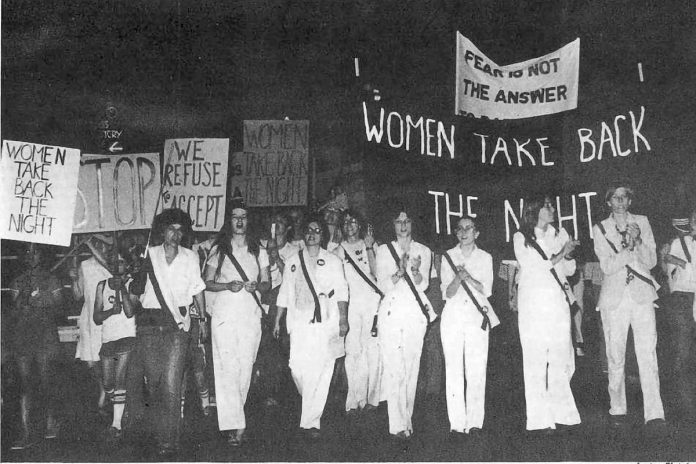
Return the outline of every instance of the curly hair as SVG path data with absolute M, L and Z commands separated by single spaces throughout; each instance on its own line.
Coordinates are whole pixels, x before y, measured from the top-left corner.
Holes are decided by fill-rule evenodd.
M 350 217 L 357 220 L 359 228 L 359 237 L 364 238 L 367 226 L 366 221 L 364 217 L 360 212 L 353 208 L 348 208 L 342 212 L 339 218 L 339 223 L 342 229 L 344 227 L 344 223 L 347 217 Z
M 162 244 L 164 240 L 164 234 L 167 228 L 173 224 L 177 224 L 181 225 L 183 234 L 182 242 L 187 242 L 193 234 L 192 226 L 193 222 L 189 214 L 186 212 L 178 208 L 172 208 L 170 209 L 166 209 L 156 216 L 153 221 L 152 230 L 153 243 L 156 245 Z
M 313 222 L 317 223 L 321 229 L 321 247 L 325 249 L 329 242 L 330 238 L 328 227 L 321 214 L 317 213 L 312 213 L 303 219 L 301 226 L 302 238 L 310 225 Z

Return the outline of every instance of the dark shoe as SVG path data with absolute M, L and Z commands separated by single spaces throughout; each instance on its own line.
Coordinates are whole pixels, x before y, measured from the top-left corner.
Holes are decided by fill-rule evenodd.
M 355 408 L 347 411 L 346 412 L 346 417 L 350 419 L 354 419 L 358 416 L 359 412 L 359 410 Z
M 528 430 L 527 432 L 530 437 L 542 438 L 543 437 L 549 437 L 555 434 L 556 430 L 550 427 L 549 427 L 542 429 Z
M 374 405 L 368 403 L 364 406 L 363 411 L 364 412 L 369 412 L 374 411 L 378 409 L 378 406 L 374 406 Z
M 411 438 L 411 434 L 407 431 L 403 430 L 392 436 L 395 438 L 400 441 L 407 441 Z
M 308 432 L 309 438 L 313 440 L 317 440 L 321 438 L 321 433 L 319 429 L 317 428 L 312 428 L 308 430 Z
M 453 430 L 452 429 L 449 433 L 449 440 L 455 443 L 460 443 L 465 441 L 466 439 L 466 433 L 457 431 Z
M 237 430 L 231 430 L 228 435 L 227 443 L 234 447 L 238 447 L 241 446 L 241 441 L 238 437 L 237 432 Z
M 483 433 L 483 432 L 480 428 L 476 427 L 473 427 L 469 430 L 468 435 L 472 438 L 478 439 L 482 437 Z
M 648 421 L 645 425 L 646 434 L 647 434 L 649 438 L 660 439 L 665 438 L 670 435 L 670 428 L 667 422 L 663 419 L 655 419 Z
M 609 418 L 609 425 L 615 428 L 622 428 L 628 425 L 627 418 L 628 417 L 624 414 L 622 415 L 610 415 Z
M 107 445 L 112 446 L 118 444 L 121 440 L 123 436 L 123 431 L 112 426 L 105 431 L 105 436 L 104 438 Z

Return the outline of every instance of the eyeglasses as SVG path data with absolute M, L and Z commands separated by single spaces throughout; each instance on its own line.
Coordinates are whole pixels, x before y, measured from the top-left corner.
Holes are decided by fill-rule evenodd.
M 395 220 L 394 223 L 396 225 L 409 225 L 412 223 L 411 219 L 406 219 L 404 220 Z
M 342 223 L 345 225 L 357 225 L 358 223 L 359 222 L 355 219 L 347 219 Z
M 471 225 L 470 226 L 464 227 L 458 227 L 456 228 L 456 232 L 460 232 L 464 233 L 475 229 L 475 226 Z
M 317 228 L 308 227 L 305 232 L 305 234 L 319 234 L 322 232 L 321 228 L 317 227 Z

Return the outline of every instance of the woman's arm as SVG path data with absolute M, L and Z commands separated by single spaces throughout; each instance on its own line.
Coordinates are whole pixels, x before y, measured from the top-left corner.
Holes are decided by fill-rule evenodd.
M 109 317 L 115 314 L 112 310 L 104 310 L 103 299 L 103 292 L 106 284 L 105 280 L 98 283 L 95 298 L 94 308 L 93 315 L 93 320 L 95 324 L 100 325 Z

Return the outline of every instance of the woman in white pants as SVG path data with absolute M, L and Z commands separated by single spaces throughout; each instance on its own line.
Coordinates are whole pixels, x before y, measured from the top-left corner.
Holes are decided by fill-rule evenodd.
M 290 355 L 289 364 L 295 384 L 302 398 L 300 429 L 314 439 L 320 438 L 320 421 L 326 402 L 336 359 L 344 355 L 344 338 L 348 330 L 348 288 L 341 261 L 338 257 L 322 248 L 322 244 L 328 242 L 328 231 L 322 221 L 315 217 L 311 217 L 303 226 L 305 247 L 297 254 L 289 258 L 285 264 L 285 270 L 277 301 L 278 310 L 274 328 L 274 337 L 278 337 L 280 333 L 280 320 L 287 309 L 287 329 L 290 336 Z
M 380 358 L 378 340 L 371 333 L 374 319 L 380 303 L 380 294 L 372 287 L 376 285 L 375 277 L 376 265 L 374 246 L 375 242 L 371 227 L 365 227 L 363 217 L 351 209 L 343 213 L 340 223 L 342 224 L 344 240 L 333 252 L 343 260 L 343 265 L 350 292 L 348 319 L 350 330 L 346 336 L 345 350 L 346 350 L 345 366 L 348 383 L 348 391 L 346 401 L 346 411 L 351 415 L 360 410 L 371 410 L 378 406 L 380 399 Z M 356 265 L 360 269 L 361 275 L 356 269 Z M 364 279 L 369 279 L 373 286 Z
M 571 338 L 570 309 L 563 291 L 551 272 L 554 268 L 561 281 L 567 283 L 565 276 L 572 275 L 576 269 L 575 261 L 569 256 L 579 242 L 571 240 L 564 229 L 556 230 L 552 224 L 555 212 L 550 197 L 526 201 L 519 231 L 513 237 L 515 254 L 520 266 L 520 275 L 518 295 L 520 341 L 522 346 L 527 419 L 526 428 L 530 431 L 539 430 L 548 431 L 556 428 L 556 424 L 573 425 L 580 423 L 580 418 L 570 386 L 570 382 L 575 368 L 573 347 Z M 547 260 L 535 249 L 534 242 L 545 253 Z
M 228 442 L 235 447 L 242 444 L 246 425 L 244 408 L 251 381 L 253 366 L 256 359 L 261 337 L 261 321 L 262 311 L 256 291 L 266 291 L 270 288 L 268 257 L 265 250 L 260 248 L 258 242 L 247 237 L 247 210 L 240 198 L 232 201 L 231 219 L 226 222 L 217 238 L 206 267 L 205 275 L 211 319 L 212 344 L 219 429 L 228 432 Z M 235 258 L 244 275 L 233 264 L 231 257 Z
M 446 252 L 455 267 L 455 271 L 444 256 L 441 265 L 441 290 L 445 302 L 440 327 L 446 372 L 446 399 L 451 432 L 476 434 L 482 430 L 484 420 L 486 375 L 490 327 L 498 322 L 487 301 L 492 292 L 493 274 L 492 258 L 490 254 L 478 248 L 475 242 L 479 234 L 473 219 L 467 216 L 459 220 L 455 233 L 459 244 Z M 462 282 L 467 285 L 491 323 L 484 323 L 486 320 L 463 287 Z
M 409 276 L 423 303 L 429 304 L 424 292 L 430 283 L 431 251 L 425 246 L 413 240 L 411 219 L 405 211 L 401 210 L 393 221 L 396 239 L 390 243 L 397 255 L 398 263 L 385 243 L 377 250 L 377 278 L 378 284 L 385 296 L 380 306 L 378 321 L 378 334 L 383 366 L 382 387 L 383 398 L 388 402 L 389 431 L 392 436 L 404 440 L 410 438 L 413 432 L 412 417 L 423 343 L 428 321 L 404 276 Z M 430 310 L 432 322 L 435 314 Z

